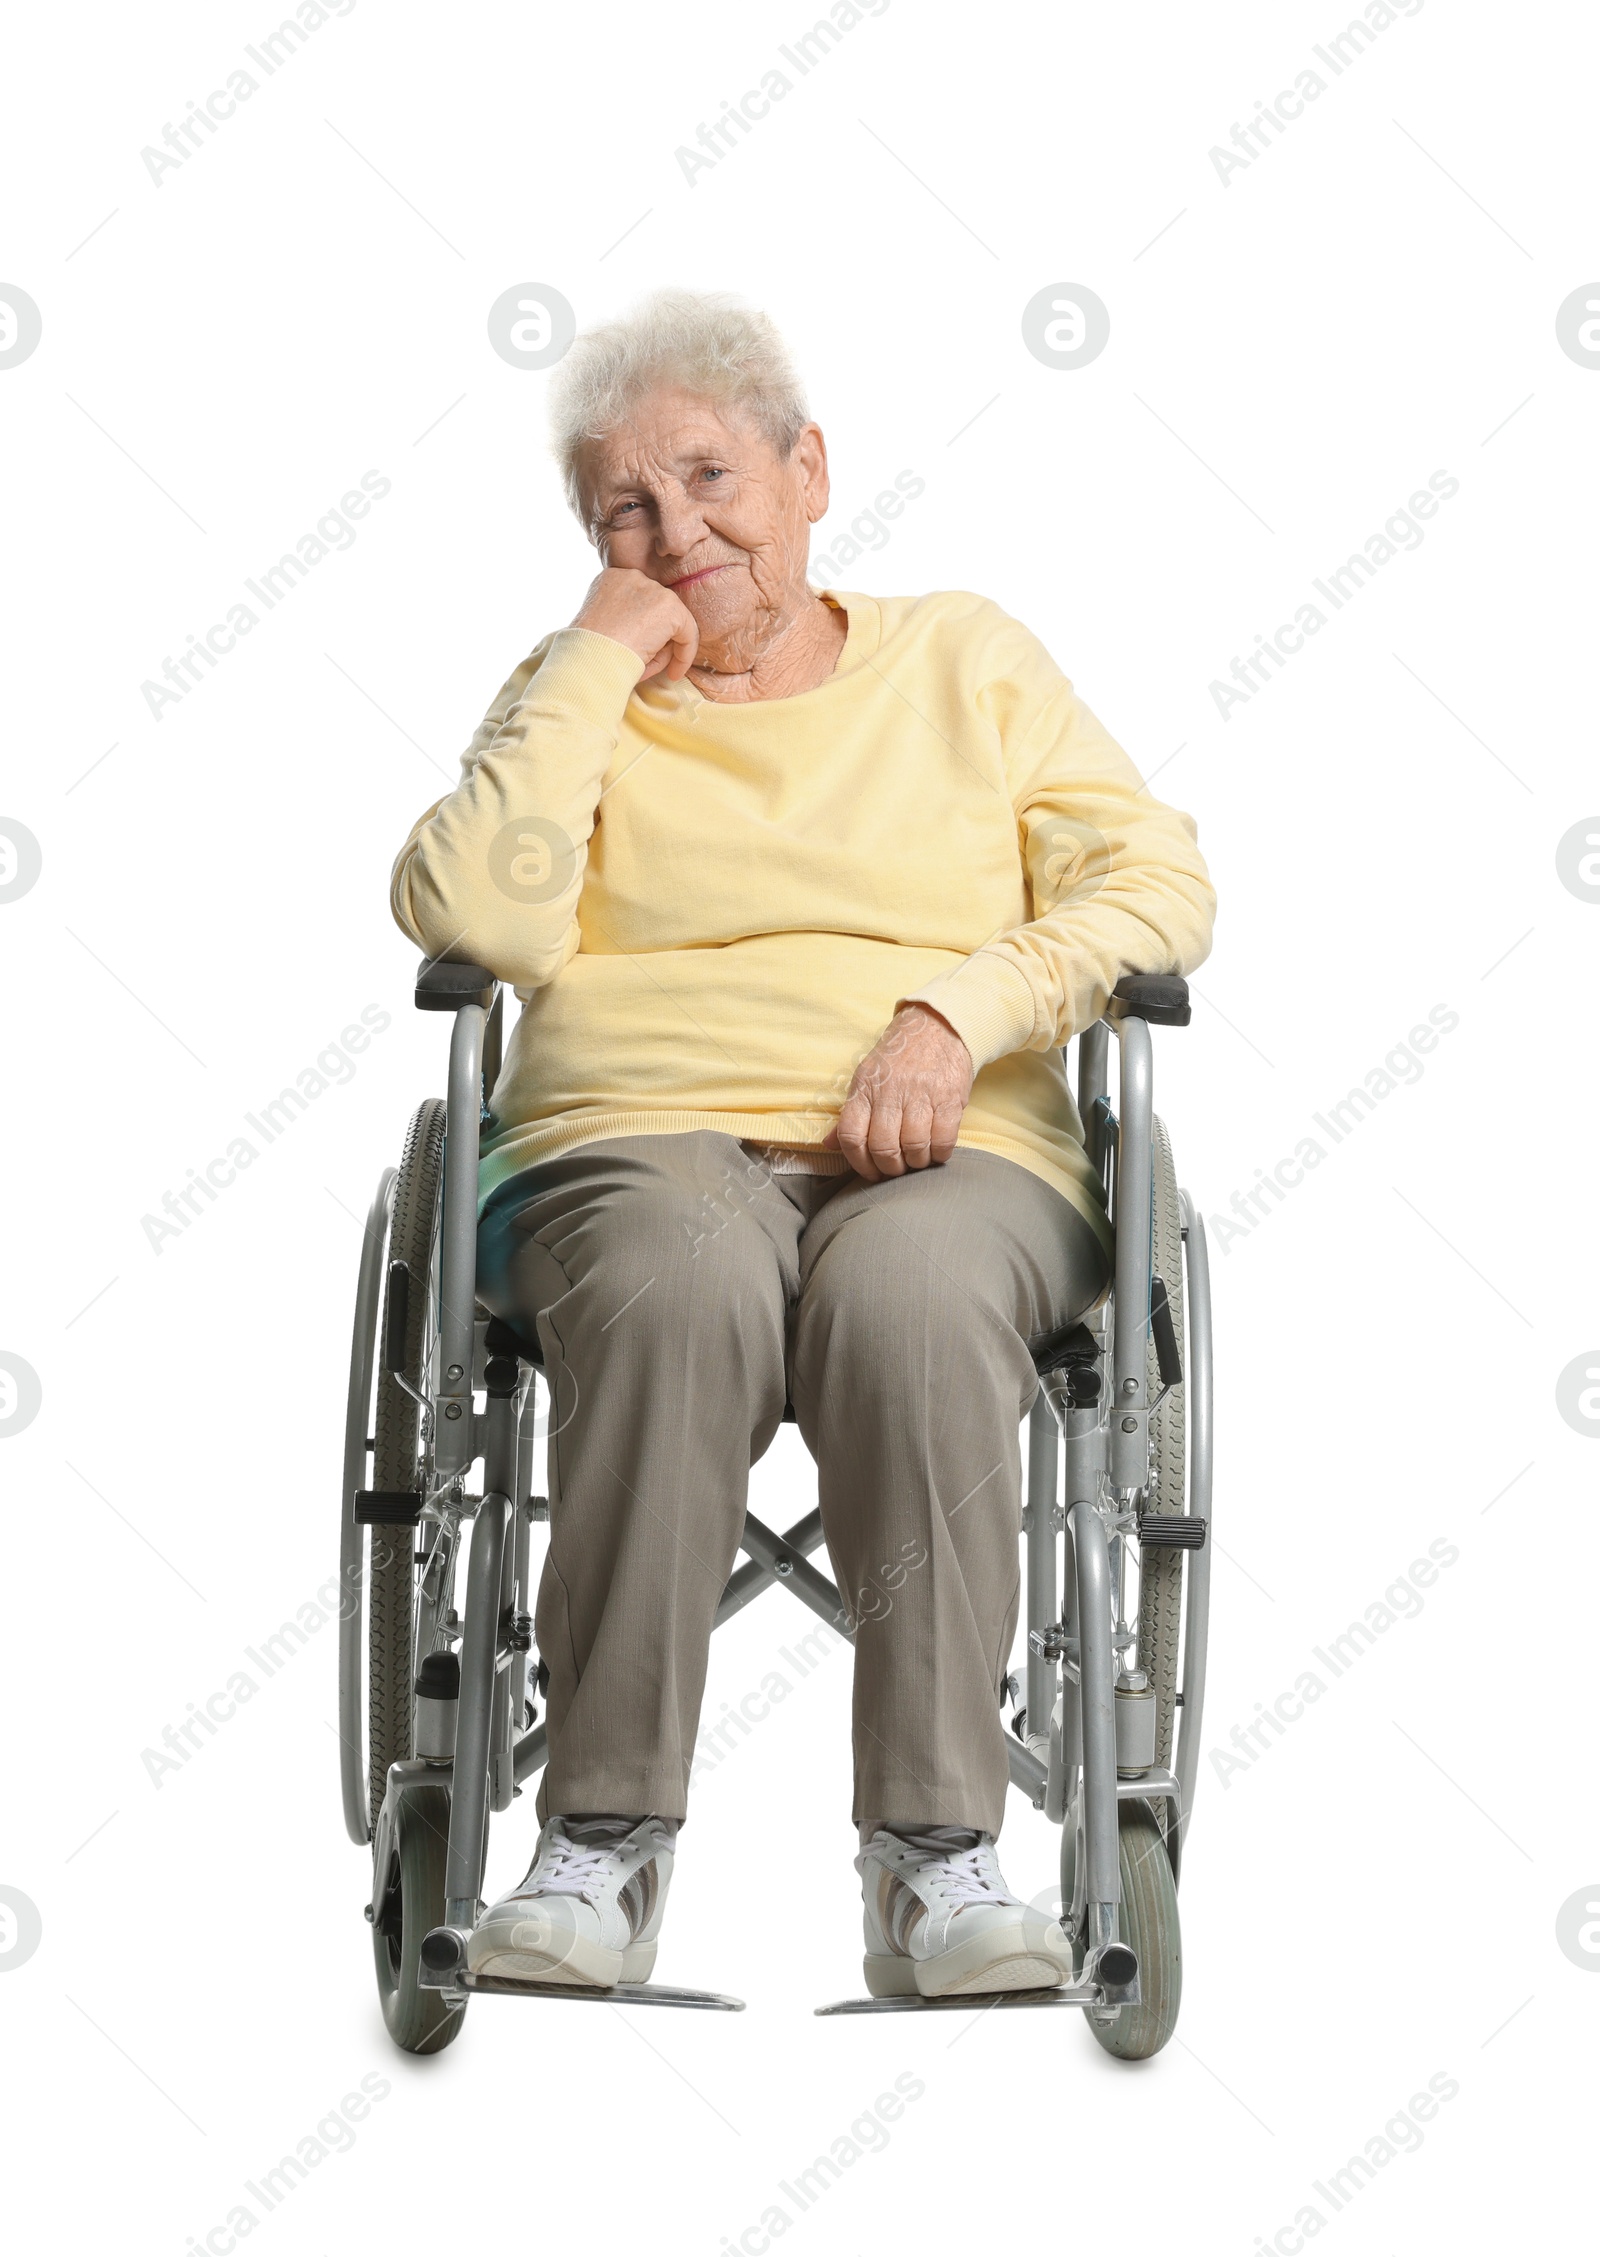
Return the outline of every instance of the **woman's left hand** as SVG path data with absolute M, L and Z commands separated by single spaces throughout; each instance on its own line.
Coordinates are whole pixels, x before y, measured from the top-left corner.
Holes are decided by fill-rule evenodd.
M 965 1043 L 948 1022 L 924 1003 L 905 1004 L 856 1071 L 837 1125 L 824 1140 L 825 1146 L 843 1151 L 855 1173 L 872 1183 L 948 1161 L 956 1147 L 957 1134 L 974 1079 L 974 1063 Z

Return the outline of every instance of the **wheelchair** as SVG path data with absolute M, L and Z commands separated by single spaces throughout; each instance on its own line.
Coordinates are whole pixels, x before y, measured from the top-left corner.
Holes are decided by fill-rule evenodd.
M 536 1349 L 475 1302 L 479 1134 L 500 1069 L 503 999 L 498 981 L 475 965 L 429 960 L 416 980 L 417 1007 L 453 1015 L 447 1096 L 419 1105 L 397 1167 L 384 1170 L 366 1222 L 356 1296 L 341 1493 L 339 1730 L 345 1827 L 374 1860 L 369 1918 L 381 2009 L 394 2043 L 415 2055 L 440 2051 L 458 2036 L 475 1992 L 738 2011 L 741 2000 L 653 1983 L 602 1990 L 473 1975 L 465 1942 L 479 1914 L 490 1823 L 546 1759 L 531 1611 L 535 1532 L 549 1508 L 533 1486 L 541 1370 Z M 1127 976 L 1077 1046 L 1076 1092 L 1091 1163 L 1100 1171 L 1116 1236 L 1113 1276 L 1098 1307 L 1038 1345 L 1022 1521 L 1026 1560 L 1026 1661 L 1003 1687 L 1010 1782 L 1061 1831 L 1059 1915 L 1072 1941 L 1073 1980 L 1050 1990 L 841 2001 L 820 2015 L 1032 2006 L 1081 2008 L 1098 2044 L 1123 2060 L 1153 2056 L 1173 2034 L 1182 1988 L 1177 1892 L 1197 1773 L 1207 1658 L 1212 1448 L 1210 1305 L 1204 1223 L 1176 1180 L 1167 1130 L 1152 1111 L 1153 1026 L 1189 1023 L 1187 983 L 1172 976 Z M 779 1534 L 748 1514 L 717 1624 L 777 1584 L 849 1637 L 849 1606 L 809 1558 L 823 1543 L 819 1511 Z M 1117 1104 L 1107 1086 L 1111 1038 L 1120 1047 Z

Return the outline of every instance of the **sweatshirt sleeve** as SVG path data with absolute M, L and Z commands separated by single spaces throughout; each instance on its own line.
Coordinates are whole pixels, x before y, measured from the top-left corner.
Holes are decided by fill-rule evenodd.
M 568 628 L 548 637 L 505 683 L 462 758 L 460 783 L 419 820 L 398 856 L 391 877 L 391 906 L 398 925 L 430 956 L 477 963 L 515 987 L 534 989 L 552 981 L 578 948 L 577 906 L 605 774 L 617 747 L 628 699 L 644 668 L 638 656 L 607 636 Z
M 1130 973 L 1189 973 L 1209 954 L 1215 899 L 1192 820 L 1143 791 L 1131 762 L 1030 636 L 1030 665 L 1048 669 L 1044 702 L 1016 695 L 1022 684 L 1011 682 L 996 704 L 1004 737 L 1009 720 L 1017 719 L 1018 735 L 1004 746 L 1033 918 L 997 935 L 905 999 L 926 1002 L 959 1031 L 979 1067 L 1018 1050 L 1044 1050 L 1061 1045 L 1101 1016 L 1117 980 Z

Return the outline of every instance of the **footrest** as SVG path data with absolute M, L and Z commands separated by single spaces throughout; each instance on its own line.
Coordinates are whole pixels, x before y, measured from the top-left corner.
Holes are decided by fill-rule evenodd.
M 735 2012 L 744 2010 L 745 2002 L 726 1994 L 654 1984 L 621 1984 L 605 1989 L 583 1985 L 530 1982 L 475 1974 L 463 1970 L 448 1977 L 450 1989 L 471 1993 L 631 2005 L 661 2006 Z
M 1169 1515 L 1147 1514 L 1139 1517 L 1137 1525 L 1138 1540 L 1142 1546 L 1153 1548 L 1200 1549 L 1206 1541 L 1208 1525 L 1206 1517 L 1201 1515 Z
M 1103 2003 L 1101 1988 L 1093 1983 L 1056 1985 L 1047 1988 L 928 1997 L 862 1998 L 841 2001 L 814 2009 L 817 2017 L 909 2011 L 1015 2009 L 1045 2007 L 1071 2007 L 1080 2009 Z

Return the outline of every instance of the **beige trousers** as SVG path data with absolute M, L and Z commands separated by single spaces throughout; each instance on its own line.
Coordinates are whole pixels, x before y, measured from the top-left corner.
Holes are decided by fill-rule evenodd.
M 499 1187 L 479 1226 L 479 1299 L 542 1348 L 553 1406 L 549 1450 L 550 1544 L 535 1614 L 538 1649 L 548 1666 L 549 1757 L 538 1812 L 684 1815 L 713 1617 L 738 1551 L 749 1468 L 769 1447 L 788 1399 L 817 1464 L 825 1540 L 856 1636 L 853 1719 L 856 1821 L 1000 1829 L 1009 1779 L 999 1702 L 1019 1611 L 1020 1423 L 1038 1389 L 1028 1343 L 1075 1318 L 1103 1291 L 1106 1263 L 1092 1229 L 1062 1196 L 1017 1164 L 979 1151 L 871 1187 L 856 1177 L 775 1173 L 731 1135 L 700 1131 L 596 1140 Z

